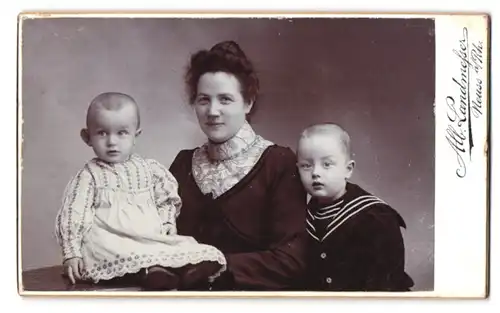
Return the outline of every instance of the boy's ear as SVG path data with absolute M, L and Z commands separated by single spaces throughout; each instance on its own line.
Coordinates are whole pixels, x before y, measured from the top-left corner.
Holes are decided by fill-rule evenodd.
M 89 146 L 91 146 L 90 140 L 90 136 L 87 129 L 83 128 L 82 130 L 81 128 L 80 134 L 81 138 L 85 143 L 86 144 Z
M 137 137 L 141 135 L 142 134 L 142 130 L 140 127 L 137 131 L 136 129 L 135 137 Z
M 350 160 L 348 163 L 346 169 L 347 167 L 347 173 L 346 177 L 348 180 L 351 176 L 355 167 L 355 162 L 354 160 Z

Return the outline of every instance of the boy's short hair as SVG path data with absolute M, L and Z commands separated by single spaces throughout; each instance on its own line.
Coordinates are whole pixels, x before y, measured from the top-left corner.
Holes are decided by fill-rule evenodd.
M 140 118 L 139 109 L 137 104 L 134 98 L 129 95 L 123 93 L 117 92 L 105 92 L 96 96 L 91 102 L 89 106 L 87 111 L 86 122 L 87 128 L 88 128 L 96 111 L 102 109 L 114 111 L 119 110 L 123 108 L 128 105 L 132 105 L 136 113 L 137 121 L 137 128 L 140 128 Z
M 299 140 L 305 138 L 320 134 L 332 135 L 339 139 L 344 150 L 345 155 L 349 158 L 353 157 L 352 156 L 351 146 L 351 142 L 349 134 L 342 127 L 337 124 L 333 123 L 322 123 L 318 124 L 314 124 L 305 128 L 302 132 Z

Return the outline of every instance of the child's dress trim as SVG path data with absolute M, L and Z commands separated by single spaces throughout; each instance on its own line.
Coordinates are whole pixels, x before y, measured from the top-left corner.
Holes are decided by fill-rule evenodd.
M 134 155 L 129 161 L 119 164 L 110 164 L 97 160 L 92 160 L 75 176 L 66 189 L 63 203 L 56 220 L 56 235 L 62 247 L 64 259 L 79 257 L 83 258 L 85 270 L 82 277 L 96 282 L 138 272 L 142 269 L 155 265 L 177 268 L 206 261 L 214 261 L 222 265 L 222 269 L 209 279 L 213 280 L 225 269 L 226 261 L 223 254 L 214 247 L 198 243 L 194 238 L 167 233 L 173 228 L 164 228 L 167 224 L 175 226 L 175 221 L 180 212 L 181 201 L 177 193 L 177 183 L 168 170 L 154 160 L 146 160 Z

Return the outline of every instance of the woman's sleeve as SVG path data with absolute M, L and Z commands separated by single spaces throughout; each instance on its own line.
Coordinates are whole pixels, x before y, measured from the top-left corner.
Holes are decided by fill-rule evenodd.
M 95 183 L 91 174 L 87 169 L 82 169 L 71 180 L 66 187 L 64 192 L 62 205 L 56 216 L 56 223 L 55 232 L 56 238 L 62 249 L 63 261 L 76 257 L 82 257 L 81 250 L 83 234 L 90 227 L 93 202 L 95 191 Z
M 154 186 L 155 202 L 158 211 L 163 224 L 169 224 L 175 226 L 176 224 L 176 220 L 180 212 L 182 202 L 178 194 L 178 184 L 175 178 L 165 166 L 154 160 L 148 160 L 149 163 L 152 169 Z
M 301 183 L 296 166 L 295 154 L 289 149 L 282 148 L 276 163 L 277 173 L 273 184 L 268 187 L 272 194 L 269 214 L 267 222 L 269 249 L 265 251 L 231 254 L 226 255 L 229 271 L 235 284 L 244 288 L 259 290 L 273 290 L 294 288 L 303 274 L 305 266 L 305 245 L 306 193 Z

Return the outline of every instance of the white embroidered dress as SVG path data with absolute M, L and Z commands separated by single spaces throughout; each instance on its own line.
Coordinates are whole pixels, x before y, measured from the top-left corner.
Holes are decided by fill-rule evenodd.
M 122 163 L 110 164 L 97 159 L 90 160 L 68 184 L 64 193 L 63 202 L 56 219 L 56 236 L 61 246 L 64 260 L 75 257 L 83 258 L 84 265 L 83 279 L 96 282 L 122 276 L 128 273 L 136 273 L 140 270 L 154 265 L 178 268 L 188 264 L 194 264 L 204 261 L 216 261 L 222 265 L 221 270 L 210 278 L 211 281 L 225 269 L 226 261 L 222 253 L 214 247 L 197 243 L 194 238 L 176 235 L 175 221 L 181 210 L 181 201 L 177 192 L 177 182 L 170 172 L 157 161 L 142 158 L 133 154 L 128 160 Z

